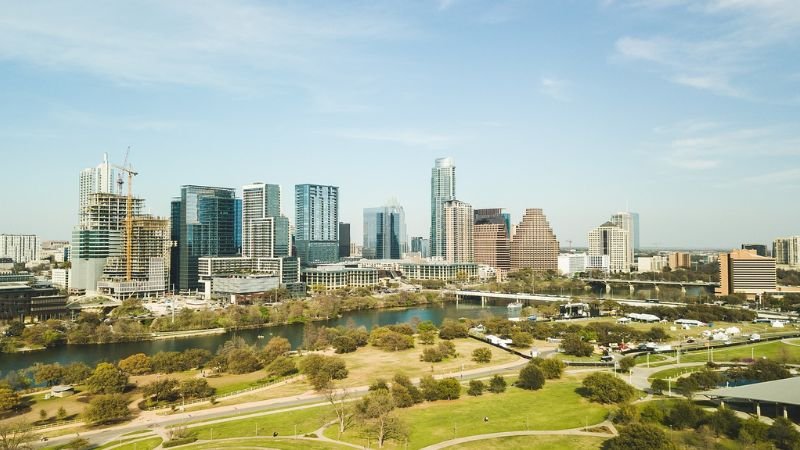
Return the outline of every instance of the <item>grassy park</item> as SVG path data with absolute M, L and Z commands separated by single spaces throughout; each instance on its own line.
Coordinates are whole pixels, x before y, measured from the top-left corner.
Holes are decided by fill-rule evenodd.
M 252 449 L 299 450 L 342 450 L 352 448 L 325 442 L 317 442 L 310 440 L 305 440 L 281 438 L 251 438 L 199 443 L 192 445 L 180 447 L 181 449 L 190 450 L 242 449 Z
M 605 439 L 601 438 L 584 436 L 548 436 L 518 436 L 476 441 L 449 447 L 448 450 L 526 450 L 530 449 L 545 450 L 560 450 L 568 448 L 590 450 L 600 449 Z
M 713 360 L 716 362 L 730 361 L 753 358 L 767 358 L 773 360 L 794 364 L 800 363 L 800 346 L 787 344 L 781 341 L 772 341 L 770 342 L 763 342 L 747 345 L 713 350 Z M 708 351 L 704 350 L 694 352 L 681 354 L 681 362 L 703 362 L 708 361 L 710 355 Z

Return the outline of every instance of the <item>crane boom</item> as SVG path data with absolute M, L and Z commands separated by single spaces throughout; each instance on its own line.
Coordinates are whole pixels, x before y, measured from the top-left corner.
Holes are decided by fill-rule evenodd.
M 124 161 L 122 166 L 112 166 L 126 173 L 128 177 L 128 185 L 126 203 L 126 216 L 125 221 L 126 239 L 125 244 L 126 266 L 126 281 L 132 281 L 132 251 L 133 211 L 132 212 L 133 195 L 132 191 L 133 177 L 139 174 L 136 172 L 128 162 L 128 157 L 130 150 L 129 146 L 126 151 Z

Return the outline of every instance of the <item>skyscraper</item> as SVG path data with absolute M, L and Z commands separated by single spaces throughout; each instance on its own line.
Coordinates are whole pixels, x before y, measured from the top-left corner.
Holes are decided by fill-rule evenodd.
M 12 259 L 16 263 L 25 263 L 39 259 L 40 249 L 40 244 L 39 237 L 35 235 L 16 235 L 0 234 L 0 257 L 7 257 Z
M 466 203 L 458 200 L 451 200 L 444 202 L 442 210 L 443 233 L 444 251 L 443 257 L 445 261 L 453 263 L 474 262 L 474 256 L 473 223 L 474 218 L 472 206 Z
M 511 269 L 510 250 L 510 223 L 510 216 L 501 209 L 478 209 L 474 211 L 474 249 L 475 263 L 484 264 L 499 270 L 506 272 Z
M 610 221 L 628 232 L 629 240 L 628 249 L 630 254 L 629 258 L 630 262 L 634 261 L 633 254 L 639 250 L 639 217 L 638 213 L 628 212 L 619 212 L 611 216 Z
M 95 167 L 83 169 L 80 173 L 79 180 L 79 226 L 85 229 L 85 211 L 89 201 L 89 195 L 96 193 L 114 193 L 115 171 L 108 161 L 108 155 L 104 154 L 102 163 Z
M 303 265 L 310 265 L 324 263 L 330 263 L 338 261 L 339 188 L 335 186 L 301 184 L 295 186 L 295 219 L 296 223 L 295 240 L 297 254 Z
M 339 258 L 351 257 L 351 236 L 350 232 L 351 228 L 349 223 L 339 222 Z
M 199 289 L 198 272 L 198 258 L 206 256 L 236 256 L 235 237 L 235 189 L 228 188 L 186 185 L 181 187 L 181 194 L 179 205 L 172 204 L 173 220 L 178 220 L 178 226 L 171 228 L 179 234 L 171 238 L 178 243 L 177 254 L 177 267 L 175 271 L 177 277 L 173 282 L 179 290 Z
M 729 253 L 723 253 L 719 255 L 720 287 L 715 290 L 715 295 L 724 296 L 740 293 L 745 294 L 751 298 L 766 292 L 775 292 L 777 281 L 775 259 L 757 255 L 755 250 L 734 250 Z
M 242 210 L 242 257 L 266 258 L 289 256 L 289 238 L 288 219 L 280 214 L 280 186 L 276 185 L 260 183 L 254 183 L 243 187 Z
M 609 270 L 612 272 L 629 272 L 632 262 L 629 247 L 630 240 L 628 231 L 617 225 L 609 221 L 592 230 L 588 233 L 589 251 L 589 257 L 609 256 Z
M 431 256 L 437 257 L 441 257 L 445 256 L 444 225 L 443 213 L 444 203 L 456 199 L 456 187 L 455 166 L 452 158 L 436 158 L 435 166 L 432 170 L 431 183 L 431 216 L 430 239 Z
M 792 236 L 790 237 L 780 238 L 773 240 L 773 245 L 772 254 L 776 261 L 777 265 L 797 267 L 800 266 L 800 236 Z
M 527 268 L 537 271 L 554 270 L 558 269 L 559 244 L 546 217 L 541 209 L 535 208 L 528 208 L 521 221 L 517 226 L 511 240 L 511 270 L 517 270 Z
M 411 251 L 418 253 L 420 257 L 425 258 L 430 257 L 430 243 L 429 239 L 422 237 L 411 237 Z
M 365 258 L 382 259 L 401 259 L 408 250 L 404 209 L 399 205 L 395 203 L 382 207 L 364 209 L 364 222 L 363 230 L 364 236 L 362 254 Z

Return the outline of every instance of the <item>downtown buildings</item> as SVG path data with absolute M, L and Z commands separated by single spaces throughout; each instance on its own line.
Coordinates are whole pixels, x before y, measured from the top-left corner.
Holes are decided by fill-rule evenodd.
M 406 232 L 405 213 L 402 207 L 395 200 L 385 206 L 373 208 L 365 208 L 363 214 L 363 238 L 362 257 L 370 259 L 401 259 L 408 251 L 408 244 Z
M 0 234 L 0 258 L 11 258 L 14 263 L 25 263 L 38 260 L 40 255 L 40 241 L 38 236 L 32 235 Z
M 723 296 L 738 294 L 744 294 L 749 298 L 754 298 L 763 294 L 777 291 L 776 260 L 773 258 L 759 256 L 755 250 L 733 250 L 732 252 L 719 254 L 719 261 L 720 287 L 716 289 L 716 295 Z
M 308 184 L 295 185 L 295 243 L 297 250 L 297 254 L 303 265 L 311 265 L 337 262 L 339 258 L 339 238 L 338 234 L 339 216 L 339 188 L 335 186 Z
M 473 231 L 474 245 L 474 254 L 475 262 L 495 268 L 501 273 L 507 273 L 511 268 L 511 238 L 510 215 L 499 208 L 493 209 L 475 209 L 474 214 L 474 227 Z
M 609 272 L 630 272 L 632 262 L 631 258 L 632 254 L 629 247 L 630 243 L 629 232 L 621 227 L 609 221 L 593 229 L 588 234 L 588 241 L 589 245 L 588 252 L 589 257 L 601 257 L 606 256 L 609 260 Z
M 530 208 L 525 211 L 522 221 L 517 226 L 512 236 L 511 243 L 511 270 L 530 269 L 537 271 L 556 271 L 558 267 L 559 243 L 542 210 L 537 208 Z
M 456 180 L 454 159 L 449 158 L 439 158 L 435 160 L 435 165 L 432 170 L 431 179 L 431 207 L 430 244 L 430 257 L 444 257 L 446 244 L 445 240 L 444 203 L 456 199 Z
M 773 242 L 772 254 L 775 259 L 777 265 L 782 266 L 787 266 L 791 268 L 800 267 L 800 236 L 792 236 L 788 237 L 775 239 Z

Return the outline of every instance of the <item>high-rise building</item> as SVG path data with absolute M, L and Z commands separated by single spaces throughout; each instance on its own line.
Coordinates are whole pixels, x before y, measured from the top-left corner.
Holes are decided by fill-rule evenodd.
M 84 205 L 79 226 L 73 230 L 71 252 L 72 269 L 70 283 L 70 289 L 91 292 L 95 292 L 104 275 L 104 271 L 109 258 L 123 258 L 126 240 L 125 234 L 127 213 L 127 197 L 122 195 L 101 192 L 89 194 Z M 134 218 L 140 215 L 144 207 L 144 199 L 134 197 L 131 202 L 131 213 Z
M 79 177 L 79 228 L 88 229 L 84 223 L 86 211 L 89 201 L 89 195 L 97 193 L 105 193 L 109 194 L 114 193 L 115 171 L 111 164 L 108 161 L 108 155 L 104 153 L 103 162 L 95 167 L 82 170 Z
M 741 249 L 746 250 L 755 250 L 758 256 L 767 256 L 767 246 L 763 244 L 754 244 L 750 243 L 752 244 L 743 244 L 741 245 Z
M 234 203 L 234 216 L 235 220 L 234 225 L 234 241 L 237 254 L 242 254 L 242 223 L 243 207 L 243 203 L 241 198 L 235 198 Z
M 271 258 L 288 256 L 290 251 L 288 219 L 282 216 L 280 210 L 280 186 L 271 184 L 255 183 L 243 187 L 242 210 L 242 247 L 241 256 L 255 258 Z
M 408 250 L 404 209 L 394 202 L 389 205 L 381 207 L 364 209 L 363 224 L 363 244 L 362 253 L 363 257 L 373 259 L 401 259 Z
M 429 239 L 422 237 L 411 237 L 411 252 L 419 253 L 420 257 L 425 258 L 430 257 L 430 243 Z
M 691 254 L 684 252 L 673 252 L 668 255 L 668 264 L 671 269 L 687 268 L 691 268 Z
M 631 253 L 628 246 L 630 242 L 628 231 L 620 227 L 609 221 L 592 230 L 588 233 L 589 251 L 589 256 L 609 256 L 609 271 L 614 272 L 630 272 L 630 268 L 633 262 L 630 259 Z
M 511 269 L 516 270 L 528 268 L 538 271 L 558 270 L 559 243 L 541 208 L 528 208 L 521 221 L 517 226 L 510 243 L 511 259 Z
M 795 267 L 800 265 L 800 236 L 791 236 L 793 237 L 780 238 L 773 240 L 773 246 L 772 255 L 775 259 L 777 265 Z
M 351 236 L 350 232 L 351 228 L 349 223 L 339 222 L 339 258 L 345 258 L 351 256 Z
M 14 263 L 26 263 L 30 261 L 34 261 L 39 259 L 40 251 L 40 241 L 38 236 L 34 235 L 22 235 L 2 234 L 0 237 L 0 257 L 4 257 L 11 258 Z
M 723 253 L 719 255 L 720 287 L 716 289 L 716 295 L 723 296 L 742 293 L 752 297 L 768 292 L 775 292 L 777 282 L 776 263 L 774 258 L 758 256 L 754 250 L 734 250 L 729 253 Z
M 473 232 L 474 242 L 474 254 L 476 263 L 490 266 L 503 272 L 507 272 L 511 267 L 510 230 L 510 215 L 498 209 L 475 209 L 474 214 L 474 228 Z
M 631 212 L 619 212 L 611 216 L 610 222 L 629 232 L 628 233 L 629 239 L 629 259 L 632 263 L 634 260 L 634 255 L 639 249 L 639 214 Z
M 454 159 L 449 158 L 436 158 L 435 166 L 432 170 L 431 183 L 431 216 L 430 239 L 430 256 L 437 257 L 444 257 L 446 245 L 444 238 L 444 229 L 445 227 L 443 215 L 444 203 L 456 199 L 456 181 Z
M 338 233 L 339 213 L 339 187 L 331 186 L 308 184 L 295 185 L 295 219 L 296 223 L 295 242 L 298 256 L 304 266 L 334 262 L 338 261 L 339 241 Z
M 444 252 L 443 256 L 445 261 L 453 263 L 472 263 L 474 259 L 473 220 L 473 210 L 470 204 L 457 200 L 450 200 L 444 202 L 442 210 L 443 232 Z
M 108 257 L 103 273 L 103 279 L 97 282 L 97 290 L 118 299 L 122 299 L 163 294 L 169 289 L 170 263 L 172 243 L 170 236 L 170 219 L 156 217 L 149 215 L 140 215 L 132 218 L 131 225 L 131 278 L 127 278 L 127 255 L 124 251 Z M 123 243 L 126 238 L 127 229 L 123 229 Z
M 179 290 L 193 290 L 201 288 L 198 278 L 198 258 L 208 256 L 236 256 L 235 235 L 235 189 L 189 185 L 181 186 L 181 196 L 178 204 L 172 203 L 173 220 L 177 220 L 178 226 L 173 226 L 172 231 L 178 234 L 172 236 L 172 240 L 177 242 L 177 260 L 172 262 L 178 265 L 174 271 L 176 278 L 173 282 Z

